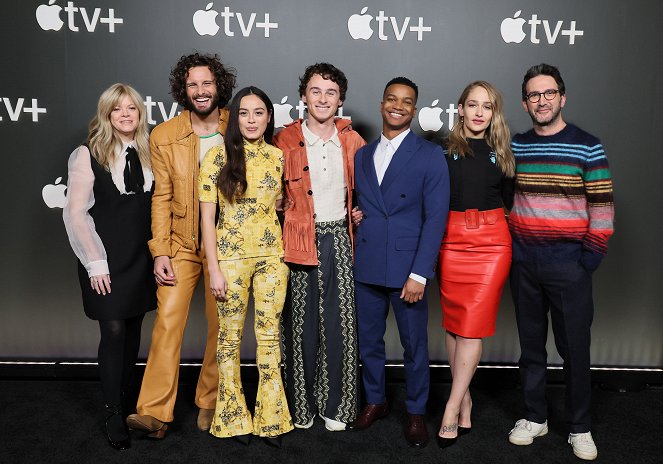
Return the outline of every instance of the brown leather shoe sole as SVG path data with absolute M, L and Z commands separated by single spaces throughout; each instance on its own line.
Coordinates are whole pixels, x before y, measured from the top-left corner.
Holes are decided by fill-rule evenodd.
M 168 424 L 162 422 L 150 416 L 141 416 L 137 414 L 132 414 L 127 417 L 126 422 L 130 430 L 137 430 L 147 432 L 147 438 L 163 439 L 168 428 Z M 146 422 L 147 419 L 150 422 Z M 149 417 L 149 419 L 145 418 Z

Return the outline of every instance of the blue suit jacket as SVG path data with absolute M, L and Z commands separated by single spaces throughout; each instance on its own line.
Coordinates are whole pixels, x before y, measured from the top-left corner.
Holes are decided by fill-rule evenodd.
M 383 179 L 382 184 L 378 184 L 373 158 L 379 139 L 361 148 L 355 155 L 355 189 L 359 208 L 365 215 L 358 228 L 355 240 L 354 277 L 359 282 L 397 288 L 402 287 L 411 272 L 430 279 L 435 275 L 435 265 L 446 224 L 449 205 L 449 177 L 447 165 L 441 147 L 423 139 L 410 132 L 395 153 Z

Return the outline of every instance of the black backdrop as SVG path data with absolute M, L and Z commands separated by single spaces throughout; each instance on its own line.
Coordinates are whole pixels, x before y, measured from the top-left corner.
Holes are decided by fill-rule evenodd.
M 252 83 L 264 89 L 275 103 L 294 106 L 280 110 L 278 121 L 298 115 L 297 78 L 308 64 L 329 60 L 347 73 L 350 86 L 343 112 L 368 141 L 380 134 L 378 107 L 384 82 L 397 75 L 407 75 L 420 85 L 419 107 L 442 108 L 441 119 L 419 115 L 413 129 L 430 137 L 449 128 L 450 109 L 464 86 L 472 80 L 486 79 L 504 93 L 507 117 L 513 132 L 527 130 L 531 122 L 520 106 L 520 84 L 526 68 L 543 61 L 559 66 L 567 85 L 566 119 L 602 138 L 613 171 L 617 222 L 608 257 L 595 275 L 595 311 L 592 352 L 594 365 L 655 366 L 663 365 L 663 260 L 660 180 L 663 164 L 659 143 L 662 121 L 663 86 L 659 28 L 663 21 L 663 3 L 644 0 L 561 0 L 554 2 L 539 0 L 383 0 L 321 2 L 244 0 L 240 1 L 4 0 L 0 7 L 0 127 L 3 207 L 0 246 L 0 359 L 64 359 L 96 357 L 97 325 L 83 316 L 73 257 L 62 224 L 57 187 L 46 188 L 49 207 L 41 191 L 49 184 L 66 184 L 66 163 L 69 153 L 84 138 L 100 92 L 115 81 L 129 82 L 143 94 L 154 124 L 172 116 L 175 108 L 168 92 L 168 72 L 180 56 L 195 50 L 220 53 L 224 62 L 238 70 L 238 88 Z M 486 340 L 483 361 L 514 362 L 519 354 L 511 297 L 505 290 L 496 336 Z M 201 357 L 204 337 L 204 319 L 199 295 L 193 306 L 184 346 L 183 358 Z M 430 347 L 432 360 L 446 360 L 440 328 L 439 301 L 435 289 L 430 289 Z M 386 341 L 390 357 L 400 358 L 401 351 L 392 320 Z M 252 329 L 248 326 L 241 356 L 253 357 Z M 143 354 L 149 342 L 152 318 L 145 319 Z M 548 342 L 551 362 L 559 362 L 552 341 Z

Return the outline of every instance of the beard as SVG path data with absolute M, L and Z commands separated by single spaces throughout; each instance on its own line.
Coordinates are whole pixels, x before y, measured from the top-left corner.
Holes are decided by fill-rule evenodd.
M 196 94 L 191 97 L 187 97 L 187 102 L 186 108 L 197 115 L 202 117 L 206 117 L 218 108 L 219 102 L 219 97 L 217 93 L 199 93 L 201 94 Z M 195 106 L 194 100 L 199 97 L 210 98 L 209 108 L 202 110 Z
M 561 106 L 555 107 L 551 105 L 550 109 L 550 113 L 545 117 L 541 116 L 534 110 L 529 109 L 528 112 L 532 120 L 533 124 L 539 126 L 544 127 L 550 125 L 554 123 L 559 119 L 561 111 Z

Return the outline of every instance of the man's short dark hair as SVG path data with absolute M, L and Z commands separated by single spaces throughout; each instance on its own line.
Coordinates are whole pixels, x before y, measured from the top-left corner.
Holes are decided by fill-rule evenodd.
M 403 85 L 410 87 L 414 90 L 415 94 L 415 104 L 418 97 L 418 86 L 414 82 L 409 79 L 405 77 L 399 76 L 401 77 L 396 77 L 390 80 L 386 85 L 383 92 L 383 97 L 386 92 L 387 88 L 392 85 L 398 84 Z
M 524 102 L 527 98 L 526 84 L 529 80 L 540 75 L 544 75 L 552 77 L 556 83 L 561 96 L 565 95 L 565 85 L 558 68 L 552 65 L 543 63 L 530 67 L 527 71 L 523 79 L 521 93 L 522 91 L 522 99 Z
M 189 70 L 194 67 L 203 66 L 208 67 L 214 76 L 219 100 L 219 108 L 225 107 L 228 103 L 232 95 L 232 91 L 235 86 L 236 75 L 234 68 L 227 68 L 222 64 L 218 55 L 193 53 L 193 54 L 182 56 L 171 72 L 170 76 L 171 94 L 178 104 L 187 107 L 186 81 Z
M 339 86 L 340 94 L 340 100 L 345 101 L 348 84 L 346 76 L 343 72 L 331 64 L 322 62 L 324 63 L 317 63 L 306 68 L 304 75 L 300 77 L 299 94 L 301 96 L 305 95 L 307 86 L 308 83 L 313 76 L 317 74 L 326 79 L 330 80 Z

